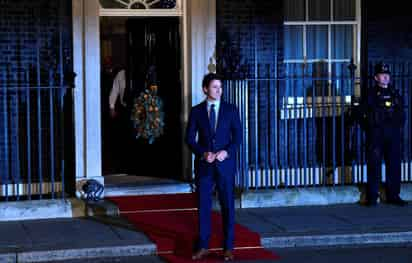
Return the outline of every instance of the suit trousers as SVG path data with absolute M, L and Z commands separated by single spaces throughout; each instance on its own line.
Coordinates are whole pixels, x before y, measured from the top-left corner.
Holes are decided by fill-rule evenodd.
M 209 246 L 209 241 L 211 233 L 211 220 L 212 198 L 214 187 L 217 189 L 222 216 L 224 237 L 223 244 L 223 248 L 227 250 L 232 250 L 234 241 L 234 223 L 235 211 L 234 202 L 235 204 L 234 195 L 234 174 L 222 174 L 219 170 L 218 165 L 215 163 L 205 165 L 210 165 L 209 172 L 203 174 L 197 178 L 197 183 L 199 207 L 199 248 L 203 248 L 207 249 Z

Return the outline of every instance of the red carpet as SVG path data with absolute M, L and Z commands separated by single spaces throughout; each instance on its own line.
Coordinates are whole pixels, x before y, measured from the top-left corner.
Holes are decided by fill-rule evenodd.
M 131 222 L 157 244 L 158 254 L 160 256 L 169 262 L 176 263 L 192 262 L 191 257 L 193 251 L 193 247 L 197 239 L 197 203 L 195 194 L 174 194 L 172 195 L 155 195 L 141 196 L 111 197 L 107 199 L 117 204 L 120 210 L 121 215 Z M 275 260 L 280 258 L 271 252 L 262 248 L 259 235 L 236 223 L 235 228 L 235 248 L 234 250 L 235 260 L 253 260 L 260 259 Z M 212 234 L 210 242 L 211 253 L 207 259 L 201 262 L 221 262 L 222 246 L 222 227 L 220 213 L 212 212 Z

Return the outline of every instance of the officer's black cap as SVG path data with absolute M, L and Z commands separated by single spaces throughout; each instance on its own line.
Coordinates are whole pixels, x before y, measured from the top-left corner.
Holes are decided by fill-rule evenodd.
M 390 70 L 388 65 L 382 62 L 380 62 L 376 64 L 374 70 L 374 75 L 386 73 L 386 74 L 390 74 Z

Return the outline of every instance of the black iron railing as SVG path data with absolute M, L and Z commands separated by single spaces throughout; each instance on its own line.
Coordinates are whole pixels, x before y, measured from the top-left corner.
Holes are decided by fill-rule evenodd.
M 367 181 L 365 149 L 365 133 L 354 116 L 354 107 L 361 99 L 362 90 L 373 84 L 373 76 L 369 76 L 369 85 L 362 85 L 361 79 L 355 77 L 355 67 L 343 64 L 332 70 L 333 74 L 322 74 L 324 69 L 319 70 L 319 65 L 286 65 L 282 77 L 260 77 L 240 79 L 229 79 L 224 81 L 224 98 L 238 106 L 243 126 L 243 141 L 238 157 L 238 173 L 236 184 L 243 189 L 258 188 L 266 188 L 345 185 L 363 183 Z M 393 70 L 392 79 L 393 83 L 400 91 L 404 100 L 404 110 L 407 117 L 402 132 L 402 181 L 407 182 L 412 181 L 411 157 L 411 112 L 412 64 L 390 64 Z
M 73 151 L 74 147 L 72 138 L 73 134 L 72 93 L 73 89 L 67 86 L 53 87 L 12 87 L 2 86 L 0 90 L 0 147 L 1 151 L 0 166 L 0 199 L 5 200 L 38 199 L 47 198 L 64 198 L 66 188 L 65 184 L 67 173 L 73 165 Z

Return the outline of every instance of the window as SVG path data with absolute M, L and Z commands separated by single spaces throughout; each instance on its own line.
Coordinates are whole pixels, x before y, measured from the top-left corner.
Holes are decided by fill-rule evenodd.
M 161 9 L 166 9 L 175 8 L 176 6 L 176 0 L 100 0 L 100 4 L 103 8 L 107 8 L 112 9 L 110 8 L 119 9 L 152 9 L 156 8 Z
M 153 16 L 157 17 L 162 16 L 183 16 L 183 0 L 99 0 L 100 6 L 100 16 L 125 16 L 130 17 L 135 16 L 139 17 L 146 16 Z
M 347 66 L 352 60 L 358 65 L 360 60 L 360 0 L 284 0 L 285 9 L 284 36 L 285 53 L 284 58 L 286 77 L 298 77 L 298 80 L 287 81 L 284 93 L 285 97 L 322 96 L 339 96 L 344 93 L 346 100 L 350 100 L 350 96 L 357 94 L 353 86 L 343 81 L 336 81 L 343 76 L 349 77 Z M 304 75 L 318 78 L 307 86 L 305 80 L 299 80 L 299 77 Z M 296 100 L 288 98 L 287 102 Z

